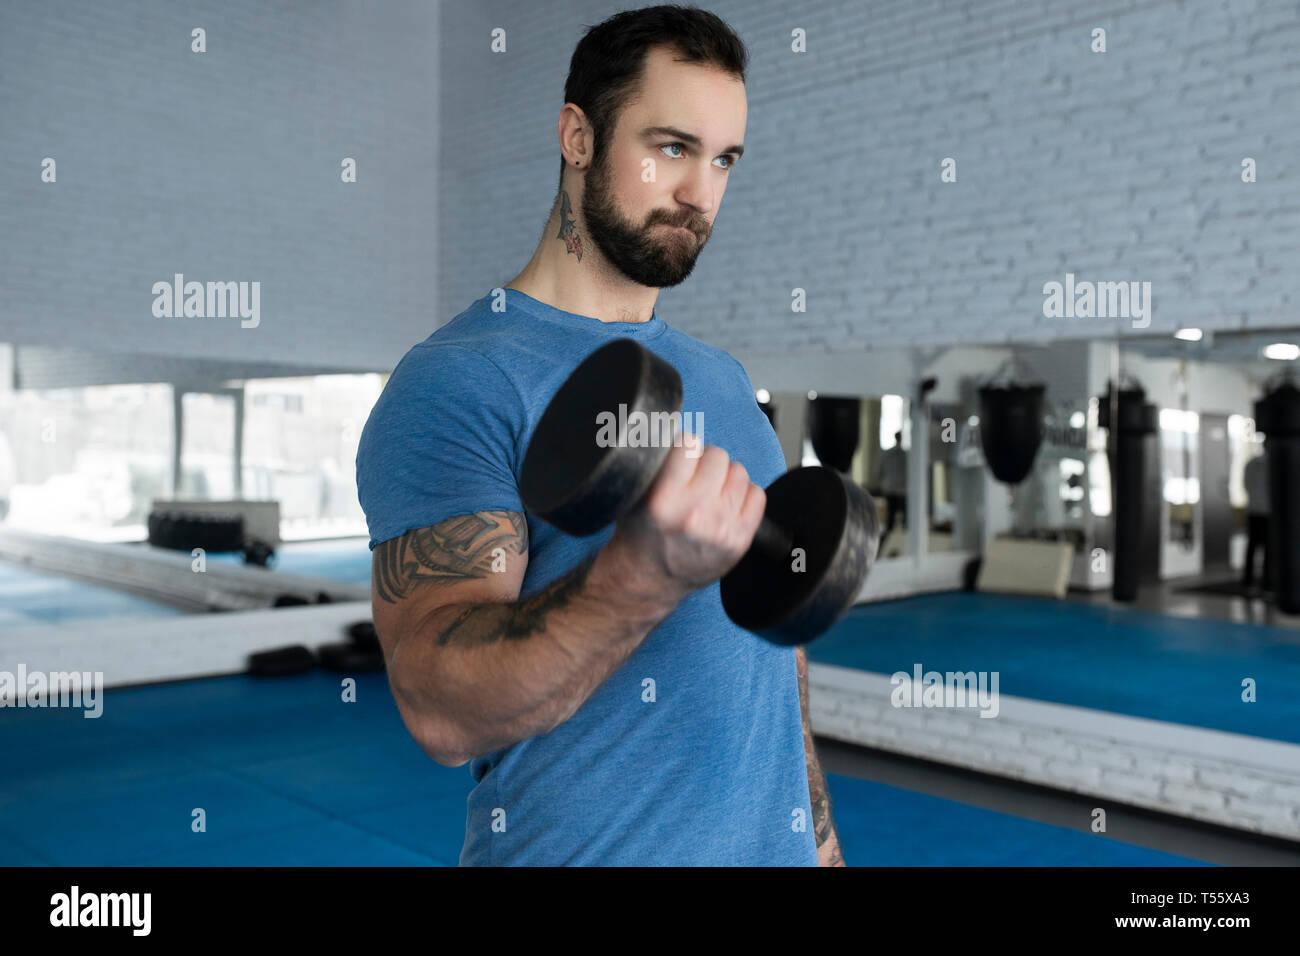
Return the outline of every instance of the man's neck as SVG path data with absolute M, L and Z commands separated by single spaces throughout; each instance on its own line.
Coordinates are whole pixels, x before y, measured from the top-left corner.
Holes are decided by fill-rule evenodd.
M 529 262 L 520 273 L 505 285 L 559 310 L 608 322 L 645 322 L 652 318 L 659 290 L 634 283 L 617 274 L 591 242 L 583 229 L 580 260 L 565 240 L 557 237 L 560 222 L 558 213 L 552 214 L 542 238 Z

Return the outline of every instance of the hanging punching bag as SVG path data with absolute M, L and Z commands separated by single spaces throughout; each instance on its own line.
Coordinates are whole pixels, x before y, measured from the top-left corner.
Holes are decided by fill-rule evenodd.
M 1114 534 L 1113 577 L 1113 598 L 1118 601 L 1133 601 L 1137 595 L 1140 568 L 1143 509 L 1143 485 L 1145 478 L 1145 440 L 1157 430 L 1157 411 L 1154 405 L 1145 402 L 1145 391 L 1140 387 L 1118 390 L 1118 427 L 1111 428 L 1111 385 L 1106 394 L 1099 398 L 1099 425 L 1109 431 L 1108 452 L 1112 477 Z
M 1300 390 L 1288 382 L 1277 386 L 1255 405 L 1256 428 L 1264 433 L 1271 514 L 1269 520 L 1268 558 L 1277 608 L 1287 614 L 1300 614 Z
M 979 432 L 985 458 L 994 477 L 999 481 L 1010 485 L 1019 484 L 1029 474 L 1044 434 L 1043 410 L 1045 386 L 1038 384 L 1025 386 L 983 386 L 978 390 L 980 407 Z
M 855 397 L 818 397 L 809 403 L 809 436 L 814 452 L 821 463 L 844 473 L 849 472 L 860 437 L 860 399 Z

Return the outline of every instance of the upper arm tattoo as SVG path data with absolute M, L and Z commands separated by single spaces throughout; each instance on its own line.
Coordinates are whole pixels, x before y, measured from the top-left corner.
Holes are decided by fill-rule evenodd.
M 375 546 L 373 568 L 373 585 L 376 594 L 387 603 L 394 603 L 410 594 L 415 587 L 425 582 L 449 583 L 461 580 L 485 578 L 491 572 L 498 548 L 517 556 L 528 552 L 528 532 L 525 517 L 520 512 L 499 510 L 453 517 L 432 527 L 414 530 Z

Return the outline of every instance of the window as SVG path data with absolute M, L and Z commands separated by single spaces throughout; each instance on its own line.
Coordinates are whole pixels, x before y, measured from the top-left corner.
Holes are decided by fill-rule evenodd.
M 252 499 L 275 499 L 281 503 L 281 536 L 287 540 L 323 536 L 366 533 L 365 519 L 356 495 L 355 461 L 361 430 L 381 391 L 384 377 L 376 373 L 253 380 L 245 382 L 245 413 L 243 451 L 243 496 Z
M 172 446 L 172 388 L 164 383 L 96 386 L 42 391 L 0 392 L 0 458 L 9 458 L 0 464 L 0 513 L 11 525 L 35 531 L 98 540 L 139 540 L 145 536 L 145 523 L 152 499 L 170 493 Z

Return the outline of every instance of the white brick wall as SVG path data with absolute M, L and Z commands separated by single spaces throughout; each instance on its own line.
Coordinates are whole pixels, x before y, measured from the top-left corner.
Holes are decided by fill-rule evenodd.
M 1042 340 L 1111 332 L 1114 320 L 1048 320 L 1041 317 L 1042 284 L 1072 270 L 1082 279 L 1152 281 L 1156 331 L 1187 323 L 1210 328 L 1296 324 L 1297 295 L 1291 282 L 1300 209 L 1300 61 L 1294 59 L 1300 16 L 1296 3 L 1111 0 L 1029 5 L 1008 0 L 787 4 L 772 0 L 722 0 L 708 5 L 736 27 L 750 47 L 748 153 L 731 181 L 711 243 L 690 281 L 662 294 L 661 313 L 686 331 L 738 353 L 822 352 L 908 344 Z M 537 240 L 556 182 L 555 127 L 569 56 L 584 27 L 627 5 L 568 0 L 425 4 L 417 2 L 265 5 L 248 0 L 190 7 L 153 0 L 68 0 L 56 13 L 30 3 L 0 6 L 0 209 L 0 340 L 118 350 L 136 348 L 221 358 L 390 367 L 406 347 L 520 270 Z M 207 321 L 161 323 L 149 315 L 151 283 L 178 270 L 192 278 L 262 280 L 263 325 L 255 331 Z M 358 158 L 360 182 L 350 189 L 337 182 L 341 156 Z M 208 29 L 209 53 L 189 54 L 187 32 L 198 24 Z M 39 183 L 39 161 L 59 159 L 59 184 Z M 792 287 L 807 289 L 809 313 L 789 312 Z M 1239 182 L 1243 156 L 1259 161 L 1258 183 Z M 939 161 L 957 159 L 958 183 L 939 183 Z M 1089 52 L 1089 32 L 1107 29 L 1109 53 Z M 507 53 L 489 52 L 492 28 L 507 29 Z M 790 52 L 790 31 L 807 30 L 808 53 Z
M 1300 12 L 1295 3 L 1084 1 L 1066 4 L 936 2 L 787 4 L 771 0 L 727 0 L 706 5 L 737 28 L 751 52 L 747 154 L 732 178 L 710 244 L 690 280 L 660 296 L 661 314 L 682 329 L 734 352 L 847 349 L 915 343 L 1000 342 L 1112 333 L 1115 320 L 1042 318 L 1042 284 L 1073 270 L 1079 279 L 1152 281 L 1155 306 L 1151 330 L 1296 324 L 1293 264 L 1299 251 L 1300 62 L 1295 58 Z M 440 222 L 443 285 L 437 311 L 442 322 L 520 270 L 536 243 L 553 195 L 557 163 L 555 126 L 569 57 L 582 29 L 622 7 L 563 0 L 543 5 L 516 1 L 448 5 L 444 10 Z M 488 53 L 488 33 L 494 25 L 508 29 L 508 54 Z M 939 161 L 951 155 L 958 162 L 958 183 L 939 183 Z M 808 314 L 788 311 L 793 286 L 808 289 Z M 808 30 L 808 54 L 788 51 L 793 27 Z M 1090 30 L 1106 28 L 1109 53 L 1089 52 Z M 1258 160 L 1258 183 L 1239 181 L 1243 156 Z
M 809 703 L 814 731 L 822 736 L 1089 795 L 1149 809 L 1274 836 L 1300 840 L 1300 745 L 1000 695 L 998 716 L 981 718 L 977 711 L 952 708 L 896 708 L 891 705 L 889 676 L 811 662 L 808 671 Z

